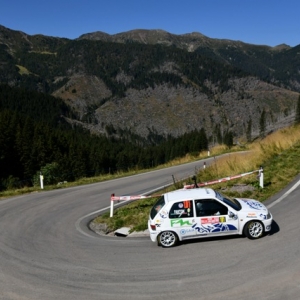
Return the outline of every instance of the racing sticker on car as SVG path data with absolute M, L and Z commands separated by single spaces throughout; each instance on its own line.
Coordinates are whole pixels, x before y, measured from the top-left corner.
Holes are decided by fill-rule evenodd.
M 260 203 L 256 201 L 246 200 L 244 200 L 242 199 L 243 202 L 247 204 L 250 208 L 254 209 L 259 210 L 263 209 L 265 207 Z
M 183 204 L 184 208 L 189 209 L 191 205 L 190 203 L 191 202 L 187 200 L 183 202 Z
M 165 211 L 161 211 L 159 214 L 162 219 L 166 219 L 168 214 L 169 213 Z
M 192 222 L 188 220 L 180 219 L 174 219 L 170 220 L 171 227 L 177 227 L 192 226 Z
M 263 219 L 266 220 L 267 219 L 267 215 L 263 214 L 258 215 Z
M 186 229 L 181 229 L 180 232 L 181 235 L 189 234 L 194 232 L 197 231 L 193 228 L 184 228 Z
M 174 214 L 177 215 L 181 215 L 185 213 L 185 210 L 183 209 L 177 209 L 179 210 L 174 210 Z
M 247 216 L 247 218 L 255 218 L 256 217 L 256 213 L 248 213 Z
M 226 222 L 226 217 L 207 217 L 205 218 L 201 218 L 201 224 L 211 224 L 222 223 Z
M 218 223 L 214 224 L 208 224 L 197 226 L 197 224 L 195 224 L 191 227 L 198 231 L 198 233 L 203 234 L 219 232 L 230 231 L 236 231 L 237 229 L 234 225 L 221 223 Z

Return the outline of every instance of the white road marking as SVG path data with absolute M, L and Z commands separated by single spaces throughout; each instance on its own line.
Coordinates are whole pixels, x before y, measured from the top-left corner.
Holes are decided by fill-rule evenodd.
M 286 197 L 294 190 L 300 185 L 300 180 L 292 186 L 288 191 L 275 201 L 266 207 L 268 208 L 268 209 L 272 207 L 280 202 Z
M 78 219 L 75 224 L 75 228 L 81 233 L 86 236 L 95 238 L 95 236 L 91 235 L 88 233 L 84 231 L 80 228 L 80 222 L 86 218 L 87 218 L 93 215 L 101 212 L 106 211 L 110 209 L 110 206 L 101 209 L 90 213 Z M 127 202 L 131 200 L 127 200 L 120 203 L 118 203 L 113 206 L 115 207 L 119 206 L 119 205 Z

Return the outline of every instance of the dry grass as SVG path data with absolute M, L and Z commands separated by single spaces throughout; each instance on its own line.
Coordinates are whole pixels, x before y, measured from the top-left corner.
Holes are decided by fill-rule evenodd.
M 247 150 L 241 156 L 241 153 L 232 153 L 226 157 L 216 158 L 214 163 L 209 167 L 199 172 L 198 177 L 198 182 L 205 182 L 226 177 L 245 173 L 258 170 L 262 166 L 264 170 L 265 183 L 267 186 L 264 190 L 260 190 L 259 193 L 253 193 L 253 196 L 258 197 L 263 200 L 270 196 L 272 192 L 274 193 L 282 188 L 296 176 L 299 172 L 298 163 L 299 152 L 298 148 L 300 144 L 300 126 L 291 126 L 291 127 L 277 131 L 261 140 L 255 142 L 248 146 Z M 213 185 L 213 188 L 220 189 L 233 185 L 237 183 L 242 184 L 249 184 L 258 187 L 258 181 L 257 177 L 258 173 L 254 173 L 253 175 L 247 176 L 220 184 Z

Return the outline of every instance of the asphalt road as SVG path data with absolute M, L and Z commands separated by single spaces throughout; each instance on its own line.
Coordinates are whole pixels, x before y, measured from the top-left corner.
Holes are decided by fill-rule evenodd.
M 266 203 L 270 208 L 275 220 L 272 233 L 259 240 L 251 240 L 241 237 L 236 237 L 191 241 L 169 249 L 160 248 L 147 237 L 132 238 L 102 237 L 88 230 L 86 223 L 109 206 L 111 193 L 118 195 L 140 194 L 168 184 L 172 181 L 172 175 L 178 179 L 193 175 L 195 168 L 203 168 L 203 161 L 172 168 L 96 184 L 32 194 L 0 201 L 0 300 L 16 299 L 25 300 L 114 299 L 243 299 L 300 299 L 300 240 L 299 236 L 300 214 L 300 190 L 297 185 L 291 190 L 296 181 Z

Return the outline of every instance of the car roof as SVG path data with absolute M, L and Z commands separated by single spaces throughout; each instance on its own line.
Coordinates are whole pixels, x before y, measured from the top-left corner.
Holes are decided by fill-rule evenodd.
M 216 193 L 213 189 L 209 188 L 196 188 L 192 189 L 181 189 L 170 192 L 164 194 L 165 201 L 168 202 L 180 200 L 199 199 L 206 199 L 209 197 L 215 197 Z

